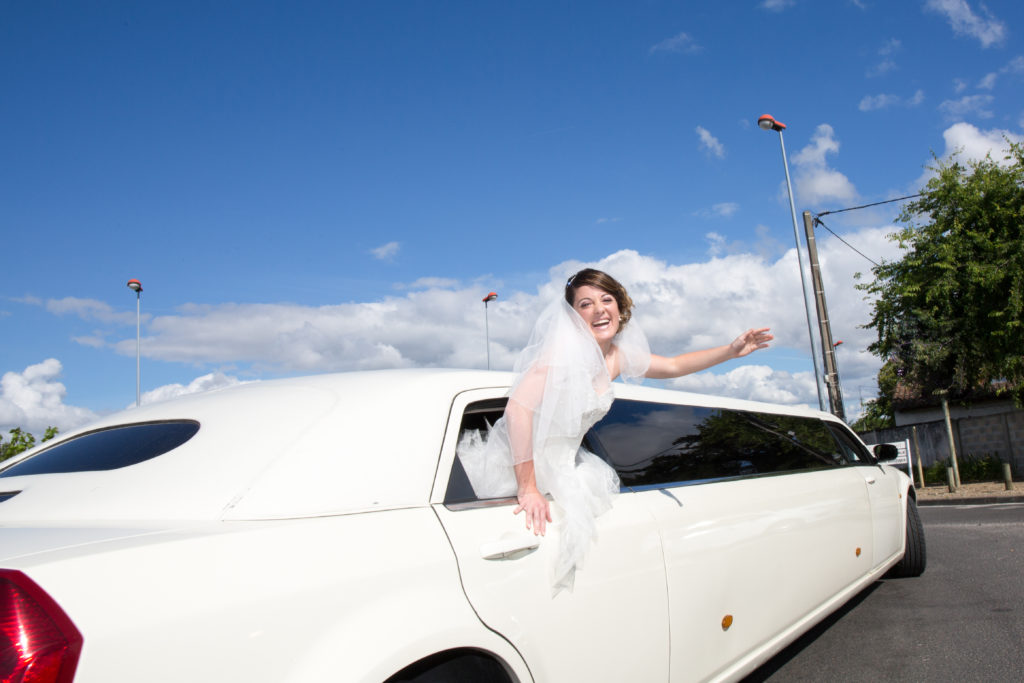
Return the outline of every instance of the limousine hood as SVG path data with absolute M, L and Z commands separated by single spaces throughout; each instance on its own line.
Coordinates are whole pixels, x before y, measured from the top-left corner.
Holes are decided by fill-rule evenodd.
M 506 374 L 465 371 L 412 370 L 351 373 L 252 383 L 125 411 L 5 462 L 0 470 L 0 523 L 72 520 L 170 520 L 263 519 L 329 515 L 423 505 L 428 503 L 452 398 L 466 388 L 500 385 L 510 377 Z M 200 427 L 193 437 L 165 454 L 118 469 L 18 475 L 14 465 L 74 437 L 114 426 L 174 420 L 195 421 Z

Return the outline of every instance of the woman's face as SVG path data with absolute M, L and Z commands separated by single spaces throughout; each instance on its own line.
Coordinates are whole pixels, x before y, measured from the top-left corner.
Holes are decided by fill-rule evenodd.
M 573 307 L 586 323 L 599 344 L 603 342 L 610 343 L 619 330 L 620 326 L 619 318 L 620 313 L 617 301 L 612 294 L 604 290 L 588 285 L 583 285 L 576 289 L 574 298 Z

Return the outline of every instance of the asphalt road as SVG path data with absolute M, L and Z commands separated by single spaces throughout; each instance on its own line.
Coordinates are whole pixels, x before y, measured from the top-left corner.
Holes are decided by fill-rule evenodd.
M 1024 680 L 1024 503 L 975 506 L 929 506 L 919 508 L 925 529 L 928 563 L 921 578 L 885 579 L 872 584 L 846 606 L 745 679 L 745 683 L 816 681 L 1015 681 Z

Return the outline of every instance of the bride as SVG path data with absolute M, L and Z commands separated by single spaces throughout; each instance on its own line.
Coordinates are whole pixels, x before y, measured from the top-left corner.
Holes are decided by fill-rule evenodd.
M 631 319 L 633 303 L 623 285 L 603 271 L 587 268 L 575 273 L 565 285 L 564 299 L 555 300 L 540 314 L 529 341 L 514 366 L 516 376 L 504 414 L 485 436 L 473 430 L 462 437 L 457 451 L 477 497 L 516 496 L 518 503 L 513 514 L 524 513 L 526 527 L 543 536 L 553 516 L 546 493 L 552 495 L 559 518 L 560 544 L 553 571 L 554 592 L 572 588 L 575 573 L 596 531 L 596 517 L 608 510 L 619 487 L 618 475 L 607 463 L 579 446 L 586 432 L 609 411 L 613 398 L 612 379 L 640 382 L 645 378 L 677 378 L 766 347 L 773 338 L 766 328 L 747 330 L 728 345 L 667 357 L 651 354 L 645 335 Z

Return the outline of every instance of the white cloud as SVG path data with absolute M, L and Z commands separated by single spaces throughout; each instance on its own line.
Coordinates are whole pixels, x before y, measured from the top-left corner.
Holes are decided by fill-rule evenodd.
M 788 8 L 793 6 L 796 4 L 796 0 L 763 0 L 760 5 L 761 8 L 770 11 L 777 12 L 781 12 Z
M 716 203 L 712 207 L 712 213 L 717 216 L 727 217 L 731 216 L 737 212 L 739 208 L 738 204 L 733 202 Z
M 960 119 L 972 114 L 983 119 L 992 118 L 993 114 L 988 108 L 995 99 L 990 95 L 971 95 L 962 97 L 958 100 L 946 100 L 939 105 L 939 109 L 947 119 Z
M 898 96 L 889 94 L 878 94 L 880 95 L 866 96 L 859 102 L 858 109 L 861 111 L 870 111 L 887 108 L 899 104 L 901 100 Z
M 837 154 L 840 146 L 834 135 L 834 130 L 827 124 L 822 124 L 817 127 L 810 143 L 793 157 L 793 163 L 796 168 L 794 186 L 802 204 L 818 204 L 826 200 L 851 201 L 857 197 L 856 189 L 845 175 L 828 167 L 826 156 L 830 153 Z
M 992 159 L 1001 164 L 1005 162 L 1004 158 L 1009 150 L 1006 140 L 1019 143 L 1024 141 L 1024 136 L 1004 129 L 992 129 L 984 131 L 969 123 L 961 122 L 948 127 L 943 133 L 945 149 L 939 159 L 949 161 L 955 153 L 962 164 L 983 159 L 990 154 Z M 935 173 L 931 168 L 927 168 L 925 172 L 915 183 L 914 188 L 922 188 Z M 923 165 L 930 167 L 933 163 L 932 160 Z
M 220 372 L 215 372 L 203 375 L 193 380 L 187 385 L 177 384 L 169 384 L 150 391 L 144 392 L 141 397 L 141 404 L 146 405 L 186 395 L 211 391 L 237 385 L 244 382 L 235 377 L 226 375 Z M 125 408 L 135 407 L 133 403 Z
M 980 80 L 977 86 L 980 89 L 991 90 L 994 88 L 998 75 L 997 73 L 993 72 L 988 74 Z
M 73 314 L 84 320 L 92 320 L 107 323 L 132 324 L 136 323 L 136 310 L 119 310 L 102 301 L 72 297 L 66 297 L 61 299 L 50 299 L 45 302 L 45 307 L 47 311 L 58 315 Z M 142 320 L 148 319 L 148 315 L 143 315 Z M 130 308 L 135 309 L 134 305 Z
M 188 305 L 172 316 L 157 316 L 147 328 L 142 351 L 149 359 L 196 364 L 244 366 L 251 373 L 301 373 L 395 367 L 483 367 L 486 363 L 483 313 L 479 287 L 413 289 L 377 302 L 314 307 L 285 304 Z M 489 308 L 492 367 L 510 369 L 540 309 L 561 291 L 567 275 L 588 264 L 608 271 L 625 283 L 637 305 L 637 319 L 649 335 L 654 352 L 672 354 L 726 343 L 749 326 L 770 325 L 777 338 L 776 351 L 810 371 L 806 325 L 793 246 L 784 252 L 774 239 L 771 249 L 727 243 L 721 236 L 710 232 L 708 259 L 678 266 L 628 250 L 616 252 L 595 263 L 563 262 L 551 268 L 548 279 L 533 292 L 505 291 Z M 861 385 L 873 385 L 877 362 L 862 351 L 872 339 L 871 333 L 857 328 L 869 319 L 868 305 L 853 287 L 853 271 L 867 271 L 870 265 L 837 240 L 824 237 L 818 243 L 835 334 L 855 360 L 843 363 L 842 372 Z M 732 395 L 817 404 L 813 387 L 793 368 L 736 371 L 742 366 L 734 363 L 688 380 L 690 389 L 701 383 Z M 845 235 L 848 240 L 877 260 L 895 254 L 895 247 L 883 237 L 888 230 L 880 227 Z M 146 394 L 146 402 L 189 391 L 237 382 L 234 378 L 208 374 L 187 386 L 169 386 Z M 134 337 L 117 345 L 122 354 L 134 354 Z M 769 231 L 759 228 L 762 241 Z M 754 356 L 755 365 L 768 364 Z
M 699 52 L 702 48 L 686 32 L 682 32 L 672 37 L 664 40 L 652 46 L 649 50 L 649 54 L 653 54 L 658 52 L 679 53 L 694 53 Z
M 724 146 L 706 129 L 698 125 L 695 130 L 699 139 L 699 148 L 703 149 L 718 158 L 724 158 L 725 154 Z
M 760 365 L 747 365 L 732 369 L 720 374 L 704 372 L 675 379 L 668 383 L 672 388 L 697 393 L 730 396 L 736 398 L 786 404 L 804 404 L 817 406 L 814 372 L 810 371 L 793 373 L 775 370 L 769 367 Z M 813 403 L 808 397 L 814 397 Z
M 993 16 L 983 4 L 978 5 L 985 18 L 977 16 L 966 0 L 928 0 L 925 4 L 926 9 L 942 14 L 946 17 L 955 33 L 975 38 L 986 48 L 1002 43 L 1006 35 L 1006 28 L 1004 24 Z
M 732 202 L 721 202 L 713 205 L 709 208 L 705 208 L 694 212 L 692 215 L 704 218 L 727 218 L 732 216 L 740 209 L 739 204 Z
M 900 96 L 891 94 L 882 94 L 870 96 L 865 96 L 860 102 L 858 106 L 859 110 L 864 112 L 889 108 L 898 106 L 907 107 L 912 107 L 920 105 L 924 100 L 924 94 L 922 90 L 917 90 L 914 95 L 908 98 L 904 98 Z
M 407 285 L 400 285 L 396 288 L 403 289 L 421 289 L 444 288 L 454 288 L 458 286 L 458 281 L 450 278 L 432 277 L 422 277 Z
M 39 439 L 47 427 L 56 425 L 62 433 L 95 419 L 96 415 L 88 409 L 65 404 L 66 388 L 57 379 L 62 373 L 62 365 L 57 359 L 51 358 L 40 363 L 28 366 L 21 372 L 8 371 L 0 379 L 0 431 L 6 439 L 9 429 L 19 427 L 32 433 Z
M 902 46 L 901 41 L 895 38 L 891 38 L 879 48 L 877 53 L 882 58 L 879 63 L 867 71 L 867 77 L 873 77 L 880 76 L 895 70 L 898 68 L 896 62 L 890 57 L 900 50 Z
M 396 241 L 392 241 L 370 250 L 370 253 L 376 258 L 380 260 L 391 260 L 398 252 L 400 248 L 400 243 Z

